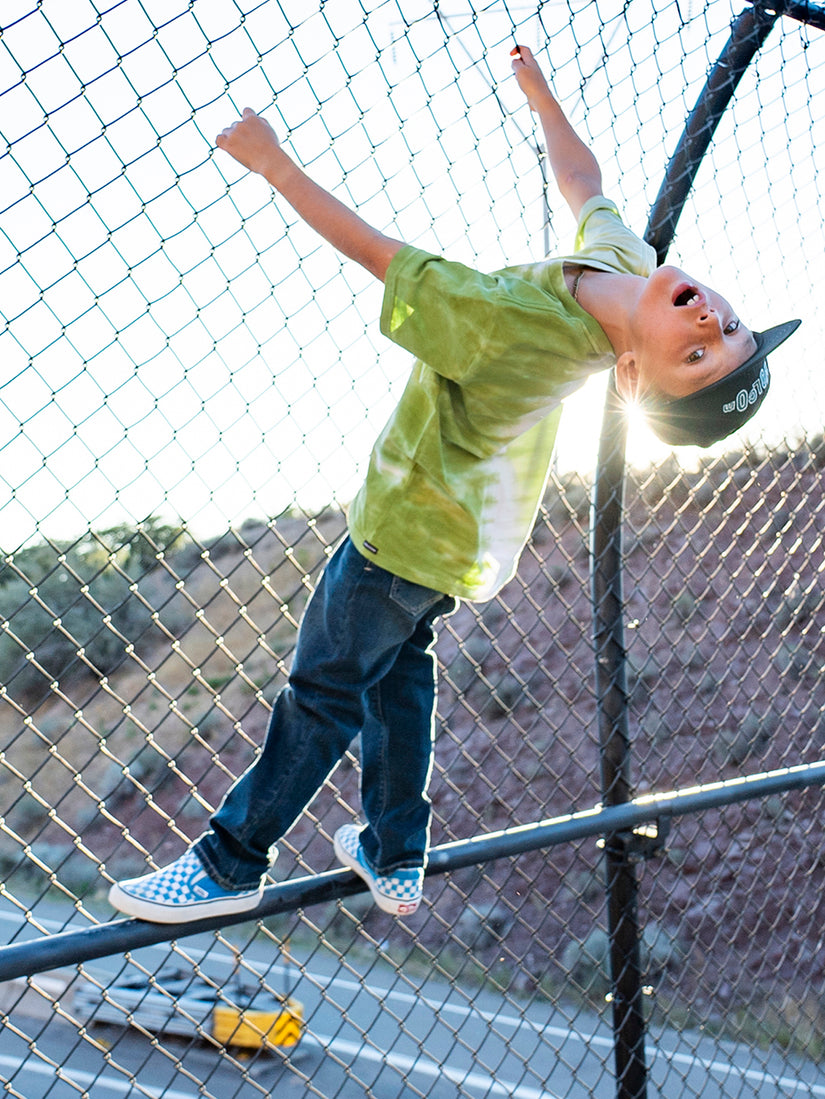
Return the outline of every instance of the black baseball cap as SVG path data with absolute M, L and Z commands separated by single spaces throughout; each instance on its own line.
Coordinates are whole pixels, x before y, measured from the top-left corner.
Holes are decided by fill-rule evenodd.
M 751 418 L 761 405 L 770 386 L 770 372 L 766 358 L 799 327 L 801 320 L 791 320 L 762 332 L 752 332 L 758 349 L 744 362 L 723 378 L 686 397 L 672 398 L 658 395 L 644 398 L 641 407 L 652 430 L 664 442 L 671 445 L 695 445 L 707 447 L 733 433 Z

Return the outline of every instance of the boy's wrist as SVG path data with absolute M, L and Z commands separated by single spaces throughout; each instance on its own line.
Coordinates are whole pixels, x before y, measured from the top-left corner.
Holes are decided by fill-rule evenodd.
M 560 112 L 561 108 L 556 98 L 548 88 L 532 98 L 531 103 L 532 108 L 540 117 L 546 114 Z
M 275 189 L 281 192 L 289 189 L 290 182 L 298 179 L 303 173 L 296 163 L 279 147 L 270 151 L 258 171 Z

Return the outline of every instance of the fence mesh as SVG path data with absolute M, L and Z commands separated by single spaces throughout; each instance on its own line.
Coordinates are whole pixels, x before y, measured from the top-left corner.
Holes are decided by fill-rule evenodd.
M 335 0 L 313 7 L 271 0 L 4 0 L 0 46 L 0 362 L 2 564 L 0 568 L 0 854 L 3 938 L 11 943 L 109 919 L 107 884 L 178 856 L 258 749 L 272 697 L 284 681 L 303 604 L 339 535 L 371 445 L 404 382 L 408 361 L 376 334 L 381 287 L 318 241 L 268 189 L 214 150 L 214 136 L 248 104 L 264 112 L 311 174 L 392 234 L 487 270 L 568 248 L 574 227 L 555 191 L 544 191 L 541 140 L 508 70 L 513 40 L 531 44 L 604 167 L 607 190 L 640 231 L 686 117 L 739 9 L 721 1 L 490 4 Z M 614 1094 L 601 849 L 591 839 L 430 879 L 423 909 L 402 923 L 355 898 L 6 985 L 0 991 L 0 1077 L 9 1096 L 417 1096 L 599 1097 Z M 773 359 L 774 393 L 744 434 L 707 452 L 670 452 L 634 423 L 629 448 L 624 556 L 635 787 L 644 793 L 818 760 L 825 731 L 821 326 L 815 287 L 821 269 L 822 33 L 783 17 L 745 78 L 702 167 L 669 258 L 723 290 L 754 328 L 801 315 L 805 326 Z M 641 868 L 642 951 L 649 987 L 650 1092 L 664 1096 L 825 1096 L 821 795 L 813 790 L 710 811 L 675 825 L 666 854 Z M 590 809 L 600 798 L 588 582 L 588 505 L 604 385 L 598 379 L 568 401 L 549 492 L 516 577 L 492 603 L 462 607 L 441 629 L 433 843 Z M 276 881 L 332 868 L 332 832 L 359 814 L 357 743 L 281 847 Z

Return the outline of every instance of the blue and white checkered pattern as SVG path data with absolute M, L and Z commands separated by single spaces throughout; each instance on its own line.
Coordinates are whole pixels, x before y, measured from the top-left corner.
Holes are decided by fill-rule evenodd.
M 114 884 L 109 892 L 109 902 L 117 909 L 127 915 L 156 922 L 173 923 L 246 911 L 257 906 L 262 896 L 263 884 L 255 890 L 226 891 L 209 877 L 195 853 L 190 850 L 169 866 L 141 877 Z
M 377 873 L 371 869 L 366 860 L 360 840 L 360 830 L 353 825 L 345 825 L 338 829 L 334 837 L 334 847 L 337 858 L 362 878 L 368 885 L 375 902 L 381 910 L 394 915 L 410 915 L 416 911 L 422 898 L 424 873 L 423 868 L 402 868 L 385 875 Z

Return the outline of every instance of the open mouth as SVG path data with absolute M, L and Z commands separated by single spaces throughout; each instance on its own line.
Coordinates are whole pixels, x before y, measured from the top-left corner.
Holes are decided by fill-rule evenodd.
M 681 307 L 701 304 L 702 300 L 702 296 L 698 288 L 692 285 L 678 287 L 673 299 L 673 305 L 677 307 Z

